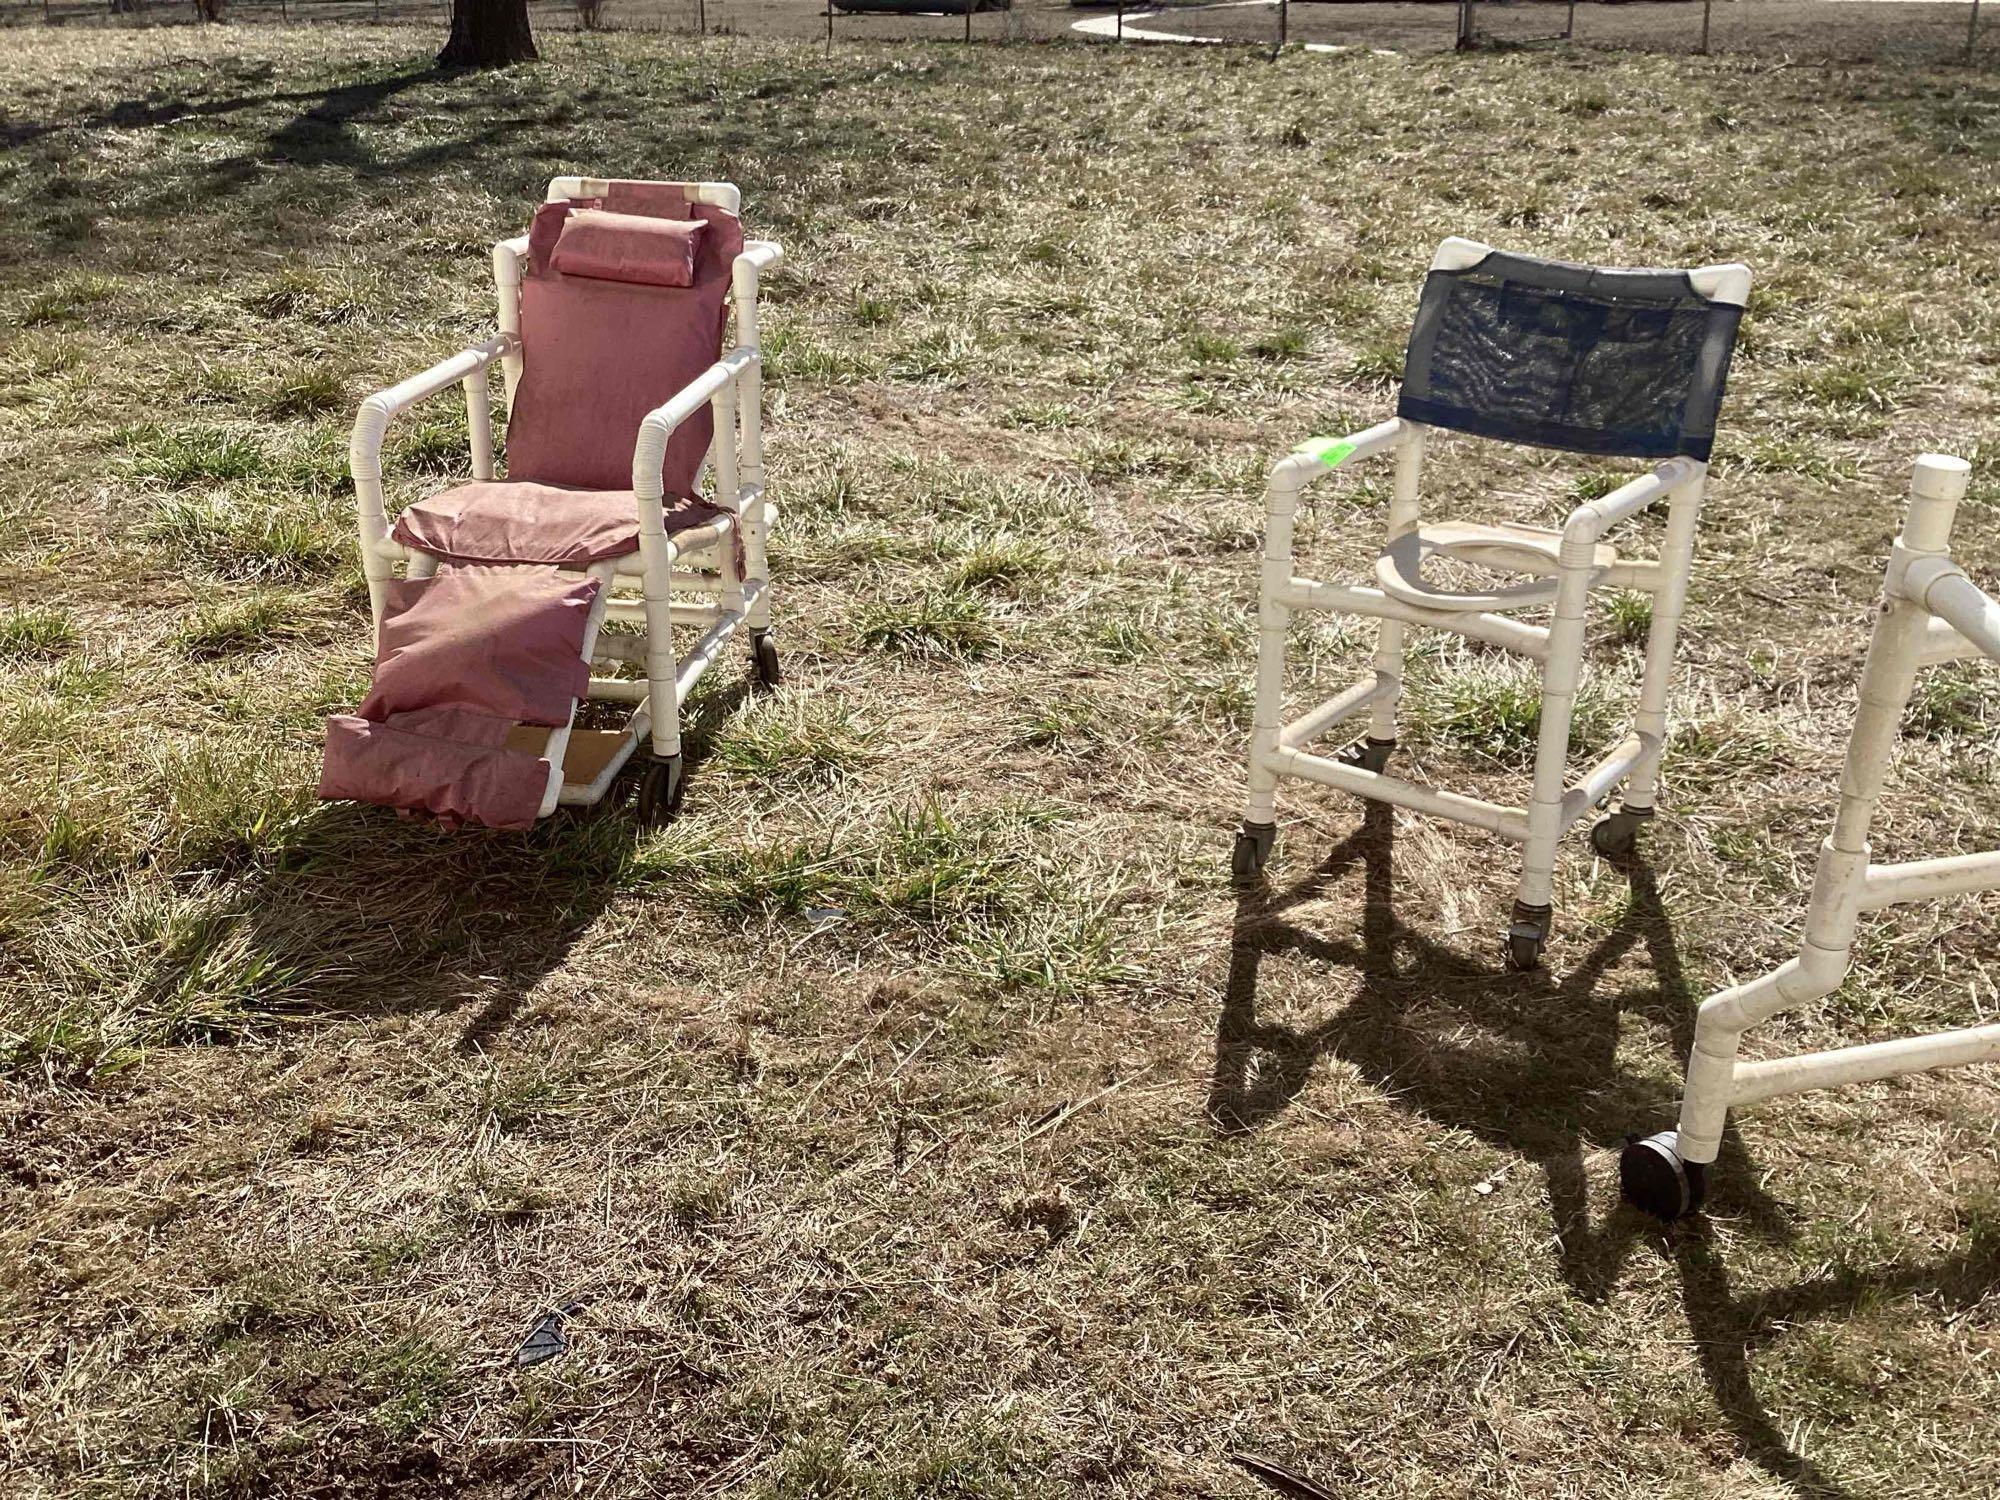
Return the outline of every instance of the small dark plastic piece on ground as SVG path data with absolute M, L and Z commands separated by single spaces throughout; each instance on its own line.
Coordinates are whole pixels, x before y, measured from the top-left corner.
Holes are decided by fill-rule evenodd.
M 1525 971 L 1539 967 L 1546 941 L 1552 926 L 1552 908 L 1548 906 L 1533 906 L 1517 901 L 1513 909 L 1512 920 L 1506 934 L 1509 964 L 1515 969 Z
M 771 688 L 778 686 L 782 681 L 782 673 L 777 650 L 768 630 L 753 630 L 749 633 L 754 677 L 761 686 Z
M 1231 1461 L 1274 1490 L 1294 1500 L 1335 1500 L 1334 1494 L 1323 1487 L 1270 1460 L 1257 1455 L 1239 1452 L 1228 1455 Z
M 1600 820 L 1591 827 L 1590 838 L 1593 846 L 1600 854 L 1614 858 L 1623 857 L 1633 853 L 1641 826 L 1655 815 L 1652 808 L 1621 807 L 1619 811 Z
M 1629 1137 L 1620 1158 L 1621 1193 L 1627 1202 L 1667 1223 L 1698 1211 L 1705 1200 L 1706 1170 L 1703 1164 L 1683 1161 L 1679 1153 L 1677 1132 L 1669 1130 L 1645 1138 Z
M 574 1303 L 544 1314 L 536 1320 L 525 1340 L 516 1350 L 514 1362 L 517 1367 L 530 1367 L 558 1357 L 567 1352 L 569 1345 L 562 1332 L 565 1318 L 582 1310 L 582 1303 Z
M 1395 738 L 1379 739 L 1369 736 L 1348 746 L 1337 758 L 1342 763 L 1376 773 L 1382 772 L 1397 745 Z
M 1232 855 L 1232 876 L 1238 883 L 1249 883 L 1259 879 L 1275 842 L 1275 823 L 1254 823 L 1246 821 L 1237 834 Z
M 659 827 L 670 821 L 679 805 L 682 789 L 683 761 L 680 755 L 653 758 L 645 771 L 638 797 L 636 815 L 642 826 Z

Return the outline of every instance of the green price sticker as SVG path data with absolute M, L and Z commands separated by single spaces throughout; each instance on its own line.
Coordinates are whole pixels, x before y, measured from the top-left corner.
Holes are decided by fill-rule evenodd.
M 1314 459 L 1329 469 L 1337 467 L 1355 451 L 1357 445 L 1352 440 L 1329 438 L 1310 439 L 1296 450 L 1300 454 Z

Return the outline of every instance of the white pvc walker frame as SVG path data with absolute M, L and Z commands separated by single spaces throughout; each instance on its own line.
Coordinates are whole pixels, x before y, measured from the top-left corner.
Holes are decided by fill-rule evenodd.
M 1847 975 L 1860 915 L 1906 903 L 2000 889 L 2000 850 L 1887 864 L 1872 863 L 1868 836 L 1918 670 L 1940 663 L 1979 657 L 2000 661 L 2000 605 L 1967 577 L 1948 553 L 1955 510 L 1969 486 L 1970 466 L 1953 456 L 1925 455 L 1916 460 L 1908 509 L 1885 574 L 1884 594 L 1861 677 L 1856 721 L 1848 744 L 1834 826 L 1821 844 L 1799 955 L 1768 974 L 1708 997 L 1699 1009 L 1677 1130 L 1634 1141 L 1626 1148 L 1621 1174 L 1628 1199 L 1670 1219 L 1700 1206 L 1706 1168 L 1718 1155 L 1729 1109 L 1805 1091 L 2000 1058 L 2000 1024 L 1983 1026 L 1791 1056 L 1745 1061 L 1739 1055 L 1745 1033 L 1773 1017 L 1832 994 Z
M 1254 711 L 1244 822 L 1233 865 L 1239 880 L 1259 874 L 1275 839 L 1276 789 L 1281 778 L 1302 779 L 1479 828 L 1525 846 L 1508 942 L 1508 958 L 1521 969 L 1537 965 L 1551 925 L 1554 862 L 1560 840 L 1572 823 L 1624 786 L 1620 809 L 1593 829 L 1593 842 L 1606 854 L 1629 850 L 1641 820 L 1651 817 L 1664 739 L 1669 680 L 1692 564 L 1694 538 L 1708 465 L 1679 456 L 1572 512 L 1560 531 L 1513 525 L 1421 525 L 1419 490 L 1428 428 L 1399 416 L 1333 443 L 1318 442 L 1277 462 L 1268 474 Z M 1395 744 L 1406 634 L 1410 625 L 1445 630 L 1543 663 L 1538 737 L 1529 805 L 1513 807 L 1392 777 L 1381 770 Z M 1601 587 L 1649 593 L 1653 605 L 1638 706 L 1632 730 L 1572 786 L 1564 786 L 1570 723 L 1583 667 L 1587 597 Z M 1393 454 L 1393 487 L 1376 588 L 1322 583 L 1293 572 L 1293 520 L 1306 489 L 1341 465 Z M 1292 615 L 1305 609 L 1379 619 L 1373 674 L 1288 723 L 1283 718 L 1286 639 Z M 1412 548 L 1528 575 L 1532 581 L 1485 593 L 1455 593 L 1412 586 Z M 1669 506 L 1665 538 L 1657 561 L 1621 559 L 1602 539 L 1613 527 L 1664 499 Z M 1688 272 L 1693 289 L 1713 301 L 1743 306 L 1751 283 L 1748 268 L 1732 263 Z M 1365 711 L 1368 737 L 1340 758 L 1314 753 L 1309 746 Z M 1432 270 L 1460 270 L 1492 253 L 1484 244 L 1451 237 L 1435 253 Z M 1508 611 L 1553 606 L 1547 626 L 1510 619 Z
M 635 703 L 623 730 L 577 730 L 573 705 L 568 723 L 549 731 L 519 729 L 509 748 L 532 750 L 550 762 L 550 778 L 538 817 L 560 805 L 587 805 L 601 800 L 640 742 L 649 738 L 652 760 L 640 797 L 644 817 L 670 813 L 680 793 L 682 703 L 738 627 L 748 625 L 756 671 L 766 683 L 777 680 L 776 651 L 769 639 L 770 605 L 766 539 L 777 508 L 765 493 L 761 415 L 761 366 L 757 301 L 761 275 L 783 262 L 778 243 L 752 240 L 736 257 L 731 270 L 736 342 L 723 357 L 642 421 L 634 448 L 633 481 L 640 530 L 638 553 L 594 564 L 586 572 L 602 584 L 586 626 L 582 656 L 595 670 L 629 662 L 645 666 L 644 681 L 592 674 L 586 697 Z M 465 390 L 472 478 L 489 482 L 495 475 L 488 367 L 499 360 L 510 406 L 521 378 L 520 287 L 530 239 L 522 235 L 496 243 L 492 255 L 499 334 L 361 402 L 350 445 L 361 553 L 378 637 L 385 589 L 400 563 L 414 580 L 434 575 L 439 558 L 393 541 L 385 508 L 380 452 L 390 418 L 457 384 Z M 713 476 L 709 500 L 724 513 L 703 526 L 666 533 L 662 465 L 668 440 L 704 403 L 713 407 L 715 435 L 706 460 Z M 610 186 L 604 179 L 558 176 L 547 185 L 546 201 L 603 197 Z M 740 191 L 730 182 L 680 184 L 692 201 L 740 213 Z M 676 656 L 670 627 L 693 624 L 703 632 L 682 659 Z M 637 637 L 603 633 L 607 621 L 642 625 Z M 740 533 L 744 561 L 739 572 L 732 538 Z

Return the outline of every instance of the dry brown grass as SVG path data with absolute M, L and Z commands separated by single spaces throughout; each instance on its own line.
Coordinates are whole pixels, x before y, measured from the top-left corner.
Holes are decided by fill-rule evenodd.
M 438 78 L 415 32 L 9 38 L 0 173 L 0 851 L 0 1489 L 14 1495 L 476 1493 L 1017 1496 L 1249 1494 L 1225 1453 L 1258 1447 L 1370 1495 L 1965 1495 L 2000 1485 L 1994 1080 L 1972 1072 L 1799 1100 L 1746 1120 L 1705 1223 L 1664 1235 L 1614 1208 L 1614 1148 L 1669 1110 L 1693 1001 L 1787 952 L 1834 780 L 1863 634 L 1911 453 L 1987 450 L 1961 535 L 1969 566 L 1996 569 L 1992 222 L 2000 208 L 2000 91 L 1975 77 L 1515 55 L 1459 59 L 811 49 L 588 38 L 535 70 Z M 1292 788 L 1273 888 L 1239 896 L 1224 877 L 1239 792 L 1259 467 L 1274 450 L 1380 410 L 1426 254 L 1449 231 L 1579 258 L 1673 264 L 1738 254 L 1760 273 L 1704 537 L 1664 816 L 1636 873 L 1568 852 L 1547 973 L 1506 974 L 1493 948 L 1512 857 L 1481 837 Z M 484 249 L 557 169 L 734 177 L 793 262 L 773 291 L 771 421 L 788 691 L 774 701 L 705 695 L 685 820 L 650 839 L 616 816 L 559 819 L 527 836 L 449 835 L 309 799 L 321 717 L 366 681 L 341 463 L 346 402 L 485 326 Z M 1876 925 L 1855 984 L 1759 1047 L 1910 1030 L 1991 1004 L 1996 913 L 1974 904 Z M 1881 844 L 1886 855 L 1991 844 L 1995 805 L 1983 675 L 1926 696 Z M 1409 731 L 1428 772 L 1517 791 L 1526 761 L 1512 686 L 1483 663 L 1435 650 L 1420 663 Z M 1546 518 L 1599 478 L 1548 458 L 1450 447 L 1438 492 Z M 1349 485 L 1318 503 L 1304 544 L 1328 574 L 1361 558 L 1381 496 Z M 404 493 L 447 471 L 456 421 L 443 411 L 398 437 Z M 577 1302 L 571 1354 L 524 1373 L 509 1358 L 538 1312 Z M 1327 629 L 1304 642 L 1321 685 L 1354 670 L 1366 641 Z M 1631 666 L 1613 621 L 1595 659 L 1607 704 Z

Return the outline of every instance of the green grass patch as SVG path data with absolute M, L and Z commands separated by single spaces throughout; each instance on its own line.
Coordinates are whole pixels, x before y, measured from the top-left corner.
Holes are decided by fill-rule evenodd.
M 348 562 L 351 533 L 320 512 L 301 503 L 214 496 L 175 496 L 157 505 L 140 527 L 140 536 L 179 561 L 208 568 L 222 577 L 235 580 L 298 581 L 331 576 Z
M 0 614 L 0 661 L 11 662 L 47 661 L 61 656 L 77 643 L 78 633 L 69 613 L 54 607 L 19 607 Z
M 861 605 L 851 616 L 856 637 L 867 648 L 922 659 L 978 660 L 997 652 L 1001 645 L 1001 634 L 985 603 L 977 596 L 962 589 L 931 589 L 905 600 Z

